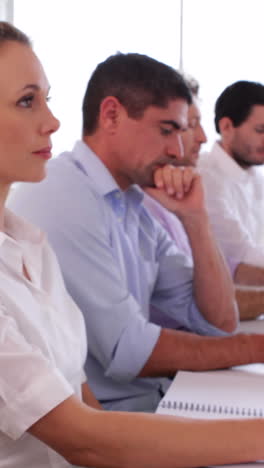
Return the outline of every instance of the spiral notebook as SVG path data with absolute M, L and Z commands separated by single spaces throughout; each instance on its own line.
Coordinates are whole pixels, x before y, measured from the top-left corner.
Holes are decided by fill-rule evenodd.
M 156 412 L 160 414 L 177 415 L 177 416 L 204 419 L 241 418 L 247 418 L 264 417 L 264 364 L 251 364 L 253 365 L 235 367 L 231 369 L 223 370 L 200 372 L 191 372 L 179 371 L 176 375 L 172 383 L 159 405 Z

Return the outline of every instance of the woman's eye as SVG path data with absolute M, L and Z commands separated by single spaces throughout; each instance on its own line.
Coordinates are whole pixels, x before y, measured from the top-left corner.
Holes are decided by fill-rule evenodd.
M 32 103 L 34 99 L 34 96 L 32 95 L 28 96 L 25 96 L 20 99 L 19 100 L 17 104 L 20 107 L 28 108 L 32 107 Z

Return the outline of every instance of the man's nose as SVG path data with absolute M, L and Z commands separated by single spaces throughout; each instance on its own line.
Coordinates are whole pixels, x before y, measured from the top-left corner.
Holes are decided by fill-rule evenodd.
M 182 138 L 181 134 L 176 134 L 174 139 L 169 146 L 168 149 L 167 153 L 169 157 L 177 160 L 181 160 L 183 158 L 184 154 L 184 149 L 183 145 Z

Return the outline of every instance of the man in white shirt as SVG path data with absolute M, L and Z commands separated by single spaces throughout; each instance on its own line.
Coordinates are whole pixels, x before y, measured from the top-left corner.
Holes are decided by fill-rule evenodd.
M 260 167 L 264 162 L 264 84 L 246 81 L 239 81 L 227 87 L 217 99 L 215 107 L 215 127 L 221 138 L 214 145 L 210 153 L 202 155 L 199 164 L 203 177 L 206 193 L 207 205 L 213 229 L 222 250 L 227 258 L 231 259 L 237 266 L 234 272 L 234 281 L 238 284 L 251 286 L 254 293 L 255 301 L 263 303 L 264 296 L 262 287 L 257 290 L 254 286 L 264 286 L 264 223 L 263 219 L 264 201 L 264 173 Z

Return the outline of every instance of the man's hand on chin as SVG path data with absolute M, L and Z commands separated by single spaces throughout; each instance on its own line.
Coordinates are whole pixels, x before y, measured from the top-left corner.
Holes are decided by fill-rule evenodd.
M 153 178 L 155 186 L 154 188 L 145 188 L 146 193 L 155 199 L 166 208 L 170 211 L 174 213 L 180 218 L 184 218 L 190 216 L 201 215 L 206 213 L 203 187 L 201 177 L 198 171 L 192 167 L 177 167 L 170 165 L 166 165 L 163 167 L 157 168 L 153 174 Z

